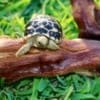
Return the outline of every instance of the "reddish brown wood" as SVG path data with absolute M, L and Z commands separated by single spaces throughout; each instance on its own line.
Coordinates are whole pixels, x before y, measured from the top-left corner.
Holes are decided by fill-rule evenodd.
M 25 41 L 21 39 L 15 39 L 15 41 L 12 39 L 8 39 L 6 38 L 2 39 L 1 37 L 0 42 L 0 77 L 4 77 L 8 82 L 13 82 L 23 78 L 33 76 L 48 77 L 52 77 L 58 75 L 62 75 L 75 72 L 81 72 L 88 71 L 92 73 L 90 74 L 97 74 L 97 76 L 100 72 L 100 41 L 86 40 L 82 39 L 68 40 L 63 40 L 63 41 L 60 46 L 62 48 L 56 51 L 43 50 L 39 50 L 34 48 L 31 49 L 29 53 L 20 57 L 16 57 L 15 54 L 15 53 L 17 50 Z M 2 47 L 2 43 L 4 43 L 3 45 Z M 11 47 L 8 46 L 11 45 Z M 9 48 L 6 48 L 7 47 Z
M 86 38 L 84 39 L 88 38 L 86 39 L 100 40 L 100 9 L 96 7 L 95 3 L 93 1 L 95 0 L 71 0 L 73 15 L 75 19 L 75 20 L 77 23 L 79 27 L 80 31 L 79 37 L 82 38 Z

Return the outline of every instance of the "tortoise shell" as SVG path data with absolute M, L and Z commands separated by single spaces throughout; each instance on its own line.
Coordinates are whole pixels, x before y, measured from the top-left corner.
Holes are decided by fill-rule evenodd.
M 62 37 L 62 29 L 60 23 L 52 17 L 51 17 L 47 15 L 38 15 L 34 17 L 27 23 L 27 24 L 25 28 L 25 35 L 33 35 L 31 36 L 39 35 L 37 36 L 42 35 L 44 35 L 50 39 L 56 41 L 54 42 L 59 43 L 61 41 Z

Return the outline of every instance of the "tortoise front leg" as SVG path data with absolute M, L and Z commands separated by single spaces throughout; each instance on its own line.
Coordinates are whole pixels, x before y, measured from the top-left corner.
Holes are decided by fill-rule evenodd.
M 60 48 L 53 40 L 49 40 L 49 42 L 47 46 L 48 49 L 52 50 L 56 50 Z
M 18 57 L 19 56 L 21 56 L 28 52 L 32 46 L 33 42 L 32 39 L 33 41 L 33 37 L 28 37 L 26 38 L 27 40 L 26 44 L 25 44 L 17 51 L 15 55 Z
M 27 43 L 21 47 L 16 53 L 15 55 L 18 57 L 18 56 L 22 56 L 23 55 L 29 51 L 31 47 L 31 43 Z

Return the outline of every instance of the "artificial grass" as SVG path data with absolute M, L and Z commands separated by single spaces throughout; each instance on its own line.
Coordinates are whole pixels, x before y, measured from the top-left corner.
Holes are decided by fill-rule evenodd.
M 57 76 L 53 78 L 44 78 L 42 77 L 38 78 L 36 77 L 26 78 L 16 82 L 9 85 L 6 84 L 3 78 L 0 79 L 0 100 L 100 100 L 100 77 L 95 76 L 93 77 L 88 77 L 83 75 L 75 74 L 68 74 L 70 75 L 58 76 Z M 3 0 L 5 1 L 0 0 L 0 35 L 7 35 L 13 38 L 17 38 L 25 36 L 24 35 L 24 29 L 25 25 L 27 22 L 32 16 L 33 15 L 37 13 L 48 14 L 53 16 L 59 20 L 63 28 L 64 37 L 67 39 L 70 39 L 77 38 L 79 31 L 79 30 L 76 23 L 75 22 L 72 15 L 71 10 L 70 0 Z M 100 0 L 95 0 L 96 3 L 99 7 L 100 5 Z

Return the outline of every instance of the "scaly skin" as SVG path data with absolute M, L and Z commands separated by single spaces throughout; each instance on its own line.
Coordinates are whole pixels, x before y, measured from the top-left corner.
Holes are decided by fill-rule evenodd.
M 48 43 L 47 48 L 51 50 L 55 50 L 59 49 L 59 47 L 53 40 L 49 40 L 49 45 Z
M 59 49 L 59 46 L 52 40 L 51 40 L 45 36 L 30 36 L 26 37 L 27 42 L 26 40 L 26 44 L 25 44 L 17 51 L 15 55 L 18 57 L 19 56 L 21 56 L 28 52 L 32 46 L 39 48 L 46 48 L 51 50 L 55 50 Z
M 27 37 L 26 38 L 26 44 L 25 44 L 17 51 L 15 55 L 18 57 L 18 56 L 22 56 L 23 55 L 29 51 L 33 44 L 33 37 L 31 36 Z

